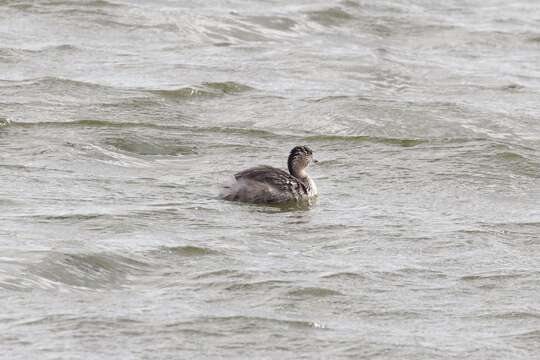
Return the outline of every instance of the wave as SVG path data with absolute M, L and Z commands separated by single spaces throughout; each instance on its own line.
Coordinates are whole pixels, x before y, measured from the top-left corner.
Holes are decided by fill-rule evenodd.
M 210 255 L 217 255 L 221 252 L 206 247 L 202 247 L 190 245 L 183 245 L 185 246 L 161 247 L 156 254 L 163 254 L 179 256 L 186 257 L 194 257 Z
M 524 278 L 532 275 L 533 273 L 528 272 L 528 273 L 504 274 L 479 274 L 462 276 L 460 279 L 463 281 L 471 282 L 486 281 L 498 281 L 511 280 L 515 279 Z
M 77 12 L 84 14 L 103 14 L 103 9 L 112 8 L 117 8 L 125 6 L 125 5 L 104 0 L 97 0 L 75 1 L 64 0 L 62 1 L 38 2 L 29 2 L 8 4 L 7 6 L 17 9 L 17 10 L 31 13 L 44 14 L 50 14 L 61 13 L 70 14 Z
M 110 318 L 101 316 L 82 316 L 63 314 L 56 314 L 52 315 L 46 315 L 23 320 L 21 321 L 17 321 L 17 326 L 34 326 L 45 325 L 52 328 L 60 328 L 69 331 L 75 331 L 79 330 L 83 327 L 88 328 L 102 329 L 107 328 L 112 329 L 116 328 L 123 329 L 127 327 L 132 327 L 143 322 L 133 319 L 121 316 L 115 316 Z
M 273 139 L 280 138 L 291 143 L 330 143 L 334 144 L 345 142 L 382 144 L 407 148 L 427 144 L 461 144 L 469 142 L 487 141 L 483 138 L 400 138 L 365 135 L 346 135 L 320 134 L 303 136 L 253 128 L 246 128 L 211 126 L 173 125 L 144 122 L 122 122 L 107 120 L 87 119 L 71 121 L 19 122 L 10 121 L 0 117 L 0 126 L 23 127 L 85 127 L 108 128 L 144 128 L 168 131 L 172 130 L 185 131 L 191 133 L 225 134 L 240 135 L 264 139 Z M 167 155 L 190 154 L 195 150 L 191 147 L 177 144 L 163 145 L 157 145 L 143 139 L 131 138 L 109 138 L 106 143 L 120 150 L 142 155 Z M 512 161 L 525 160 L 520 158 L 521 155 L 510 152 L 505 152 L 498 155 L 502 160 Z
M 275 288 L 281 288 L 292 283 L 291 281 L 281 280 L 266 280 L 262 281 L 243 283 L 238 283 L 227 286 L 225 289 L 229 291 L 259 291 L 263 290 L 264 291 L 268 291 Z
M 205 82 L 198 86 L 192 86 L 170 90 L 151 90 L 148 92 L 168 98 L 181 98 L 204 97 L 220 96 L 228 94 L 234 94 L 254 90 L 252 87 L 239 83 L 230 81 L 228 82 Z
M 337 272 L 335 273 L 326 274 L 322 276 L 321 277 L 321 278 L 326 279 L 333 279 L 342 281 L 347 280 L 359 280 L 364 281 L 369 279 L 365 276 L 354 272 Z
M 353 15 L 339 7 L 333 7 L 325 9 L 307 12 L 309 19 L 315 22 L 325 26 L 336 26 L 344 24 L 350 20 L 355 19 Z
M 410 139 L 390 138 L 371 136 L 366 136 L 362 135 L 358 136 L 350 135 L 316 135 L 304 137 L 304 140 L 309 141 L 318 141 L 325 142 L 323 141 L 340 142 L 368 142 L 402 146 L 403 147 L 411 147 L 430 142 L 430 140 L 422 139 Z
M 196 274 L 191 278 L 196 280 L 203 279 L 221 277 L 239 278 L 244 276 L 246 275 L 236 270 L 226 269 L 220 269 L 222 270 L 217 270 L 204 272 Z
M 238 315 L 236 316 L 213 316 L 201 317 L 191 321 L 176 322 L 168 325 L 169 328 L 181 328 L 185 326 L 191 328 L 195 325 L 213 324 L 218 325 L 218 324 L 225 325 L 234 325 L 236 324 L 246 330 L 250 328 L 271 327 L 279 327 L 313 329 L 326 329 L 325 325 L 312 321 L 289 319 L 283 319 L 266 317 Z
M 492 319 L 509 320 L 523 320 L 532 319 L 530 320 L 540 319 L 540 313 L 536 312 L 520 311 L 503 311 L 499 312 L 492 312 L 485 314 L 474 315 L 474 318 Z
M 12 121 L 9 119 L 4 117 L 0 117 L 0 128 L 9 126 L 10 124 L 11 126 Z
M 162 143 L 155 143 L 142 139 L 130 137 L 124 137 L 122 138 L 110 138 L 106 140 L 106 144 L 112 146 L 118 150 L 139 155 L 152 155 L 171 156 L 188 155 L 194 153 L 194 148 L 190 146 Z
M 317 287 L 305 287 L 307 288 L 302 288 L 288 291 L 288 296 L 301 297 L 303 298 L 308 297 L 320 297 L 339 296 L 344 295 L 340 292 L 335 290 L 325 288 Z
M 498 159 L 506 161 L 510 161 L 513 162 L 513 161 L 517 161 L 528 160 L 522 155 L 514 152 L 506 151 L 498 153 L 495 155 Z
M 1 48 L 0 46 L 0 63 L 6 63 L 17 64 L 23 61 L 40 61 L 44 57 L 71 56 L 82 50 L 74 45 L 64 44 L 63 45 L 49 46 L 39 49 L 11 48 L 13 47 Z
M 105 107 L 110 106 L 118 106 L 117 102 L 111 102 L 111 99 L 125 101 L 130 101 L 129 106 L 139 105 L 135 101 L 143 101 L 143 107 L 153 104 L 160 98 L 171 100 L 176 100 L 193 98 L 214 97 L 244 93 L 255 89 L 247 85 L 231 81 L 221 82 L 204 82 L 199 85 L 188 86 L 177 89 L 163 89 L 151 90 L 136 88 L 118 87 L 89 82 L 58 77 L 47 76 L 47 77 L 32 78 L 18 81 L 4 81 L 3 88 L 15 90 L 23 89 L 30 97 L 32 93 L 62 96 L 64 103 L 66 100 L 66 95 L 76 98 L 77 102 L 81 102 L 79 97 L 91 98 L 100 105 Z M 148 94 L 155 95 L 149 97 Z
M 322 144 L 357 143 L 371 143 L 410 148 L 423 145 L 436 146 L 447 144 L 461 144 L 479 142 L 495 147 L 485 154 L 498 162 L 512 163 L 523 168 L 522 171 L 527 175 L 534 175 L 537 164 L 533 159 L 536 155 L 536 149 L 525 146 L 516 142 L 497 140 L 475 136 L 467 137 L 421 137 L 417 138 L 382 136 L 375 134 L 333 134 L 329 133 L 325 134 L 293 133 L 284 129 L 264 129 L 240 127 L 206 126 L 171 124 L 166 124 L 148 121 L 148 116 L 140 121 L 117 121 L 105 119 L 84 119 L 72 121 L 50 121 L 34 122 L 12 121 L 5 117 L 0 117 L 0 127 L 63 127 L 144 128 L 163 130 L 177 130 L 192 133 L 224 134 L 243 135 L 256 138 L 267 139 L 281 139 L 289 143 L 317 143 Z M 164 145 L 153 143 L 147 139 L 129 138 L 109 138 L 106 143 L 120 150 L 141 155 L 180 155 L 193 153 L 194 149 L 188 146 L 172 143 Z M 100 85 L 68 80 L 73 86 L 94 87 L 102 87 Z M 221 84 L 215 88 L 220 88 L 225 85 Z M 47 81 L 56 81 L 54 78 Z M 471 153 L 476 156 L 476 152 Z
M 85 81 L 49 76 L 44 77 L 32 78 L 18 81 L 10 81 L 8 86 L 14 88 L 25 88 L 25 90 L 34 90 L 45 91 L 48 93 L 59 91 L 64 94 L 68 91 L 84 90 L 99 91 L 99 92 L 106 91 L 125 91 L 129 89 L 117 88 L 111 86 L 103 85 Z
M 291 32 L 297 26 L 297 22 L 287 17 L 281 16 L 250 16 L 248 17 L 243 17 L 242 19 L 249 22 L 254 24 L 259 25 L 267 29 L 273 30 Z
M 35 215 L 30 217 L 39 222 L 53 222 L 58 221 L 63 222 L 67 220 L 69 221 L 80 222 L 91 220 L 101 219 L 111 217 L 106 214 L 91 214 L 73 213 L 68 214 L 60 215 Z
M 129 276 L 146 272 L 149 268 L 149 264 L 131 257 L 116 254 L 94 253 L 83 254 L 52 252 L 48 252 L 39 261 L 28 264 L 20 274 L 0 281 L 0 288 L 21 291 L 29 291 L 36 288 L 45 289 L 55 289 L 61 287 L 84 290 L 92 290 L 115 289 L 121 288 L 129 284 Z M 29 255 L 36 256 L 41 255 L 41 251 Z
M 537 346 L 538 342 L 539 340 L 540 342 L 540 330 L 536 329 L 534 330 L 533 330 L 522 332 L 518 334 L 514 334 L 506 335 L 505 337 L 517 338 L 527 340 L 533 340 L 535 345 Z
M 30 127 L 70 127 L 123 128 L 149 128 L 167 130 L 183 130 L 198 133 L 214 133 L 233 134 L 246 135 L 258 137 L 277 137 L 282 136 L 267 130 L 212 126 L 208 127 L 204 127 L 177 125 L 167 125 L 142 122 L 120 122 L 105 120 L 86 119 L 88 120 L 37 122 L 9 122 L 9 125 L 16 127 L 21 127 L 25 128 Z

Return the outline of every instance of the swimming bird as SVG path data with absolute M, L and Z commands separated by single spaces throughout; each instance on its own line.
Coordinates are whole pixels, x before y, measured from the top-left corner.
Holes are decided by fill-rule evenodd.
M 317 162 L 313 157 L 313 151 L 307 146 L 296 146 L 290 152 L 288 159 L 288 167 L 289 173 L 280 169 L 268 166 L 259 166 L 248 169 L 235 174 L 231 183 L 225 185 L 223 189 L 222 196 L 225 200 L 249 202 L 254 203 L 266 203 L 273 204 L 307 200 L 317 195 L 317 188 L 313 180 L 309 176 L 306 171 L 311 162 Z

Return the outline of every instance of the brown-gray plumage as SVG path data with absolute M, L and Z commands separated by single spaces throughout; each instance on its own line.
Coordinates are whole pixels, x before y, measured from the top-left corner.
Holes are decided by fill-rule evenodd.
M 313 160 L 313 155 L 311 149 L 306 146 L 297 146 L 291 150 L 288 160 L 288 167 L 290 174 L 284 171 L 270 166 L 259 166 L 248 169 L 235 174 L 232 183 L 225 186 L 222 194 L 224 199 L 234 201 L 240 201 L 258 203 L 281 203 L 295 201 L 306 200 L 318 194 L 315 184 L 305 171 L 305 170 Z

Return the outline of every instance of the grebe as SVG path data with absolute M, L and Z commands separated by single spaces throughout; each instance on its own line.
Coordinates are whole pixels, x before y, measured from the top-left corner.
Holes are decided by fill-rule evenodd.
M 306 169 L 311 162 L 318 162 L 313 157 L 313 152 L 308 146 L 296 146 L 291 151 L 288 158 L 288 173 L 280 169 L 268 166 L 259 166 L 247 169 L 234 175 L 232 183 L 225 185 L 222 193 L 222 197 L 227 200 L 257 203 L 283 203 L 293 201 L 298 201 L 307 200 L 317 195 L 317 189 L 314 182 L 307 173 Z

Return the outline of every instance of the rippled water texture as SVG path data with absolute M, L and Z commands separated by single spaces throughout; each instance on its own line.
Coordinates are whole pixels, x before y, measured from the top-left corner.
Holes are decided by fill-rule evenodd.
M 537 359 L 540 355 L 540 2 L 531 0 L 369 1 L 89 1 L 0 1 L 0 307 L 0 357 L 8 359 L 150 359 L 193 358 L 276 359 L 320 358 L 421 359 Z M 320 162 L 311 171 L 321 194 L 314 207 L 273 207 L 224 202 L 217 197 L 220 182 L 235 172 L 257 164 L 285 167 L 289 149 L 302 144 L 311 146 Z

